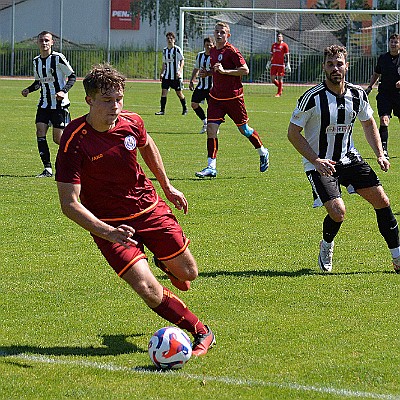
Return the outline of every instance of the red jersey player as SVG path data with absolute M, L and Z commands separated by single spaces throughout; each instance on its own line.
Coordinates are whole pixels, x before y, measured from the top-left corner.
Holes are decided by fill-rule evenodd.
M 269 165 L 269 154 L 267 149 L 263 145 L 258 133 L 247 124 L 248 118 L 244 100 L 242 80 L 242 76 L 249 74 L 249 69 L 240 51 L 227 41 L 230 36 L 230 28 L 228 24 L 224 22 L 216 22 L 214 33 L 216 45 L 210 51 L 210 59 L 211 71 L 201 70 L 199 75 L 202 77 L 213 74 L 213 85 L 210 91 L 209 96 L 207 115 L 207 141 L 208 163 L 207 167 L 195 174 L 198 178 L 212 177 L 216 177 L 217 173 L 216 166 L 216 160 L 218 148 L 218 134 L 220 124 L 226 120 L 224 118 L 227 114 L 235 123 L 242 135 L 248 138 L 251 143 L 258 152 L 260 159 L 260 171 L 263 172 L 267 170 Z
M 272 83 L 276 85 L 278 89 L 277 93 L 274 97 L 279 97 L 282 95 L 283 85 L 283 78 L 286 72 L 290 73 L 291 71 L 290 63 L 289 58 L 289 48 L 287 44 L 283 41 L 283 36 L 280 32 L 277 36 L 277 42 L 273 43 L 271 47 L 271 60 L 267 64 L 267 69 L 271 68 L 270 69 L 270 74 Z
M 72 121 L 65 130 L 61 140 L 56 162 L 56 179 L 62 211 L 66 216 L 91 233 L 92 237 L 105 258 L 118 275 L 130 285 L 153 311 L 166 320 L 190 332 L 194 337 L 193 354 L 198 356 L 205 353 L 216 342 L 212 331 L 198 319 L 176 295 L 160 284 L 151 271 L 144 250 L 145 245 L 154 255 L 155 264 L 167 273 L 173 285 L 182 290 L 189 290 L 190 282 L 199 275 L 196 262 L 188 247 L 189 242 L 168 205 L 158 196 L 152 183 L 146 176 L 137 160 L 137 150 L 160 184 L 167 199 L 178 209 L 187 213 L 188 205 L 185 196 L 171 185 L 165 171 L 160 153 L 152 138 L 148 135 L 141 117 L 133 112 L 122 111 L 125 82 L 125 78 L 108 64 L 94 66 L 83 82 L 86 94 L 85 98 L 90 110 L 88 114 Z

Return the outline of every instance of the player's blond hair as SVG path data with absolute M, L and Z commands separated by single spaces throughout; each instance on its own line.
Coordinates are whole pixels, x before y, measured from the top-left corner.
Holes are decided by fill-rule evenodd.
M 225 28 L 228 32 L 229 34 L 230 32 L 230 27 L 228 23 L 222 21 L 218 21 L 215 25 L 215 27 L 219 26 Z

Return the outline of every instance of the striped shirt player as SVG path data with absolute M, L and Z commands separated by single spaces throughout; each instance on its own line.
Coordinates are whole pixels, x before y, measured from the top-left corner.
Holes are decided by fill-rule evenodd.
M 357 117 L 364 122 L 373 116 L 373 111 L 369 104 L 367 96 L 361 88 L 350 83 L 346 83 L 346 90 L 343 96 L 338 96 L 329 90 L 324 81 L 318 85 L 310 89 L 303 94 L 298 101 L 297 106 L 292 115 L 291 122 L 304 128 L 304 135 L 307 141 L 320 158 L 332 160 L 340 164 L 348 164 L 350 160 L 358 160 L 362 158 L 354 145 L 352 132 L 355 121 Z M 314 165 L 303 156 L 304 167 L 305 171 L 310 171 L 315 169 Z
M 346 209 L 341 194 L 340 185 L 350 187 L 374 207 L 380 232 L 384 238 L 392 255 L 395 270 L 400 273 L 400 251 L 399 232 L 397 222 L 392 212 L 389 201 L 376 174 L 355 148 L 353 140 L 353 130 L 356 119 L 360 121 L 368 143 L 376 155 L 378 164 L 383 171 L 387 171 L 391 165 L 384 155 L 379 133 L 367 95 L 362 88 L 345 81 L 348 65 L 346 59 L 347 53 L 344 47 L 334 45 L 325 48 L 323 68 L 326 78 L 323 82 L 308 90 L 301 96 L 292 115 L 288 130 L 288 139 L 303 157 L 304 168 L 313 190 L 318 196 L 328 212 L 323 222 L 323 238 L 320 243 L 320 251 L 318 261 L 321 272 L 331 272 L 332 266 L 334 240 L 344 219 Z
M 200 104 L 209 98 L 209 92 L 212 86 L 212 75 L 199 75 L 200 71 L 211 71 L 210 62 L 210 51 L 214 46 L 214 40 L 210 37 L 206 37 L 204 40 L 204 51 L 202 51 L 197 54 L 189 85 L 189 89 L 194 91 L 192 95 L 191 104 L 192 108 L 198 117 L 203 122 L 203 126 L 200 133 L 205 133 L 207 130 L 207 120 L 206 115 Z M 194 81 L 197 77 L 198 83 L 194 89 Z
M 53 51 L 49 56 L 43 59 L 40 55 L 36 56 L 33 61 L 35 84 L 34 82 L 35 87 L 40 88 L 40 97 L 38 107 L 44 109 L 66 109 L 69 107 L 70 103 L 68 96 L 68 91 L 76 81 L 71 82 L 71 80 L 67 83 L 68 77 L 74 75 L 74 71 L 67 60 L 65 56 L 61 53 Z M 58 100 L 56 94 L 61 91 L 65 92 L 65 95 L 61 101 Z
M 160 111 L 155 113 L 155 115 L 164 115 L 167 99 L 168 92 L 170 88 L 174 89 L 182 105 L 182 115 L 186 115 L 187 113 L 186 99 L 182 91 L 183 87 L 183 76 L 184 58 L 183 53 L 180 47 L 175 45 L 175 34 L 172 32 L 167 32 L 166 37 L 167 41 L 167 45 L 162 52 L 162 61 L 163 59 L 162 69 L 160 74 L 161 86 L 162 90 L 160 102 Z
M 70 104 L 68 96 L 68 92 L 77 80 L 73 69 L 63 54 L 58 52 L 52 51 L 53 39 L 51 32 L 43 31 L 38 36 L 38 45 L 41 53 L 33 59 L 33 66 L 34 82 L 28 87 L 22 91 L 22 95 L 26 97 L 30 93 L 40 89 L 40 96 L 35 119 L 37 140 L 39 153 L 44 167 L 44 171 L 36 177 L 52 177 L 52 168 L 49 148 L 47 142 L 46 136 L 50 123 L 53 127 L 53 139 L 55 143 L 59 144 L 63 130 L 70 120 L 70 116 L 68 108 Z

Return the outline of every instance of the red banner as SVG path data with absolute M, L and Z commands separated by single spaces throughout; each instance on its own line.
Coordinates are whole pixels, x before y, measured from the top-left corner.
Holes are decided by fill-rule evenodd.
M 132 18 L 130 8 L 130 4 L 133 0 L 111 0 L 111 4 L 110 25 L 111 29 L 120 30 L 140 30 L 140 15 L 136 16 L 132 21 Z

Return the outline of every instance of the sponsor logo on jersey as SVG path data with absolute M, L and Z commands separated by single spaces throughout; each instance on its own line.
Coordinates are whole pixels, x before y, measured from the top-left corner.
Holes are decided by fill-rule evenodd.
M 330 135 L 345 134 L 350 133 L 352 128 L 352 126 L 351 125 L 343 124 L 330 124 L 326 129 L 326 134 Z
M 42 77 L 44 78 L 40 78 L 40 82 L 45 84 L 46 83 L 51 83 L 55 82 L 55 81 L 54 77 Z
M 95 161 L 102 158 L 103 156 L 103 154 L 98 154 L 100 155 L 93 156 L 91 157 L 91 161 Z
M 126 148 L 126 149 L 130 150 L 130 151 L 135 149 L 137 144 L 136 140 L 133 136 L 129 135 L 130 136 L 126 136 L 124 140 L 124 144 Z

